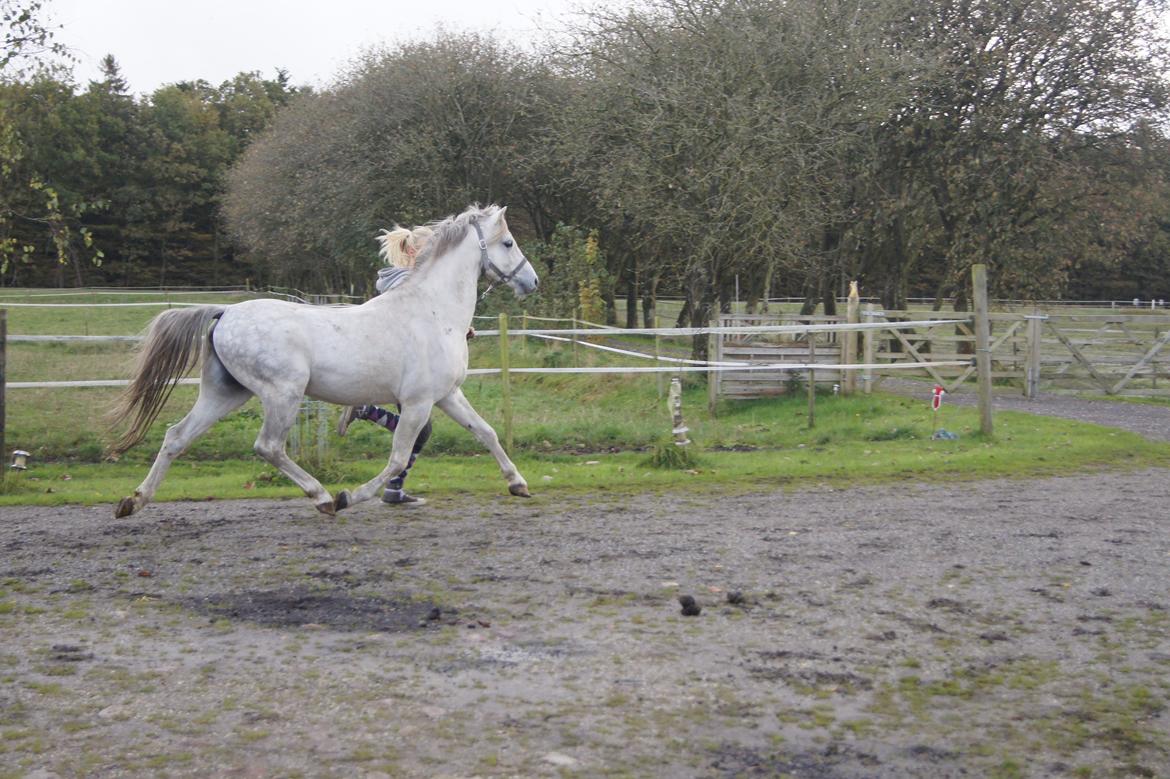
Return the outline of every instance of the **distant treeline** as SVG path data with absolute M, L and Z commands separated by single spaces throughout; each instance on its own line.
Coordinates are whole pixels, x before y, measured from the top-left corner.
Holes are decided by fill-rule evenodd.
M 53 70 L 40 71 L 23 80 L 0 83 L 0 113 L 4 132 L 20 139 L 20 152 L 3 178 L 3 202 L 13 216 L 0 224 L 9 248 L 3 284 L 62 286 L 99 285 L 213 285 L 242 283 L 252 272 L 225 234 L 220 214 L 226 171 L 296 92 L 282 73 L 272 80 L 247 72 L 215 88 L 203 81 L 167 85 L 142 98 L 132 97 L 113 57 L 103 60 L 104 77 L 80 89 Z M 56 199 L 56 209 L 45 206 L 46 197 Z
M 472 202 L 507 204 L 511 225 L 549 284 L 535 305 L 563 311 L 569 306 L 632 325 L 650 318 L 657 294 L 685 297 L 682 319 L 699 324 L 732 301 L 796 295 L 830 310 L 850 279 L 889 307 L 901 308 L 908 296 L 947 298 L 964 308 L 971 264 L 989 265 L 993 296 L 1016 298 L 1170 298 L 1170 142 L 1167 138 L 1167 49 L 1159 31 L 1160 0 L 647 0 L 622 9 L 598 9 L 536 52 L 485 35 L 440 33 L 427 40 L 371 53 L 324 91 L 295 90 L 283 73 L 271 81 L 248 73 L 215 88 L 202 82 L 170 85 L 145 98 L 131 98 L 111 58 L 104 79 L 83 89 L 48 75 L 0 84 L 5 132 L 18 135 L 26 150 L 3 186 L 8 202 L 30 177 L 51 184 L 71 229 L 65 252 L 48 224 L 14 218 L 5 224 L 17 247 L 3 276 L 4 284 L 228 284 L 251 280 L 315 291 L 368 292 L 378 263 L 373 236 L 379 228 L 423 222 L 460 211 Z

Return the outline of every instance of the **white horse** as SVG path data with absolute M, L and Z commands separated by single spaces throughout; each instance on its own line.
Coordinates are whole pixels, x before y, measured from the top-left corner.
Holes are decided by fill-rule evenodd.
M 199 397 L 189 414 L 168 429 L 150 472 L 132 495 L 120 500 L 114 516 L 126 517 L 149 503 L 172 462 L 217 421 L 256 395 L 263 405 L 264 420 L 253 449 L 297 484 L 325 515 L 373 497 L 387 481 L 405 470 L 413 443 L 435 405 L 477 437 L 494 455 L 513 495 L 529 496 L 526 482 L 500 445 L 495 431 L 474 410 L 461 390 L 468 364 L 467 334 L 476 305 L 478 277 L 486 274 L 491 284 L 507 283 L 520 298 L 536 289 L 540 280 L 508 230 L 503 207 L 472 208 L 433 225 L 435 232 L 407 282 L 356 307 L 312 306 L 262 298 L 225 306 L 204 306 L 164 311 L 151 321 L 131 381 L 113 412 L 114 423 L 133 423 L 112 449 L 120 453 L 142 440 L 178 380 L 202 356 Z M 304 395 L 336 404 L 399 403 L 401 414 L 388 464 L 377 476 L 350 493 L 342 490 L 335 500 L 319 481 L 296 464 L 285 451 L 286 440 Z

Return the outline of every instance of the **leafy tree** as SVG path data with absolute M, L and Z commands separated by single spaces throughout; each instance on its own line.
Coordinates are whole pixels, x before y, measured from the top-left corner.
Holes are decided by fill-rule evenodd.
M 41 86 L 51 83 L 51 74 L 58 70 L 68 53 L 64 46 L 53 39 L 54 32 L 41 18 L 43 3 L 37 1 L 0 0 L 0 159 L 0 280 L 16 255 L 26 262 L 35 253 L 41 236 L 47 237 L 59 262 L 64 264 L 77 257 L 79 244 L 89 248 L 91 239 L 87 232 L 75 230 L 74 220 L 85 208 L 80 204 L 63 205 L 60 194 L 29 157 L 28 148 L 28 127 L 21 128 L 20 105 L 31 93 L 22 88 L 18 80 L 34 71 Z
M 1092 151 L 1127 134 L 1134 124 L 1160 115 L 1166 105 L 1164 48 L 1154 26 L 1161 3 L 1131 0 L 933 0 L 927 3 L 906 2 L 885 28 L 886 44 L 893 50 L 914 52 L 912 94 L 874 133 L 875 158 L 858 201 L 868 217 L 853 234 L 861 247 L 860 271 L 880 289 L 885 306 L 901 309 L 913 277 L 932 278 L 940 295 L 956 292 L 963 308 L 971 263 L 988 263 L 995 294 L 1006 296 L 1055 295 L 1063 288 L 1070 266 L 1101 221 L 1091 206 L 1098 203 L 1106 158 Z
M 44 3 L 40 0 L 0 0 L 0 77 L 7 79 L 13 75 L 22 76 L 30 69 L 42 69 L 55 59 L 66 59 L 70 56 L 67 47 L 54 39 L 55 29 L 47 25 L 42 16 Z
M 765 297 L 779 273 L 816 280 L 834 253 L 849 211 L 843 192 L 850 181 L 844 168 L 866 136 L 861 130 L 891 103 L 886 79 L 896 67 L 863 20 L 862 4 L 836 3 L 703 0 L 657 0 L 631 11 L 597 16 L 592 27 L 580 32 L 575 52 L 586 64 L 585 98 L 563 124 L 567 145 L 575 149 L 579 177 L 590 183 L 597 202 L 617 222 L 629 222 L 642 237 L 643 266 L 625 277 L 672 278 L 686 297 L 685 316 L 692 325 L 705 324 L 716 309 L 727 310 L 739 275 L 753 298 Z M 707 339 L 697 339 L 695 352 L 704 352 Z
M 203 81 L 166 85 L 144 100 L 133 98 L 113 56 L 103 59 L 101 76 L 79 93 L 73 84 L 46 72 L 0 85 L 10 132 L 21 139 L 19 158 L 9 162 L 13 173 L 1 186 L 12 206 L 7 239 L 17 250 L 6 281 L 28 283 L 200 284 L 244 281 L 250 270 L 235 263 L 230 244 L 224 237 L 219 214 L 225 170 L 295 92 L 284 73 L 271 80 L 246 72 L 216 88 Z M 31 218 L 47 191 L 55 198 L 57 218 Z M 41 187 L 16 186 L 27 179 L 44 183 Z
M 250 148 L 230 174 L 225 212 L 234 234 L 273 283 L 370 291 L 378 261 L 373 238 L 378 229 L 395 223 L 416 224 L 461 211 L 471 202 L 503 202 L 521 206 L 508 212 L 514 228 L 552 232 L 554 203 L 546 198 L 546 183 L 535 179 L 543 163 L 527 151 L 540 148 L 550 108 L 556 101 L 556 81 L 540 63 L 485 37 L 474 35 L 442 35 L 434 40 L 370 54 L 330 90 L 298 98 Z

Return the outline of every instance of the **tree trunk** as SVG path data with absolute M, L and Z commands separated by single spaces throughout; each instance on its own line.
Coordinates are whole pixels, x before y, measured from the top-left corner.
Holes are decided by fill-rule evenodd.
M 632 329 L 637 327 L 638 317 L 638 274 L 636 268 L 628 270 L 626 302 L 626 327 Z
M 836 297 L 831 276 L 828 272 L 823 272 L 821 280 L 822 298 L 825 316 L 833 316 L 837 315 Z
M 688 294 L 684 299 L 681 309 L 674 326 L 678 328 L 686 327 L 691 319 L 691 311 L 693 307 L 690 295 L 688 290 Z
M 642 300 L 643 312 L 643 326 L 647 328 L 656 327 L 656 294 L 659 277 L 655 272 L 651 277 L 648 284 L 645 284 L 642 289 L 643 296 Z
M 808 316 L 815 313 L 819 299 L 819 292 L 816 286 L 814 277 L 808 276 L 805 280 L 803 291 L 804 302 L 803 302 L 799 313 L 803 316 Z
M 699 328 L 709 326 L 713 311 L 716 295 L 713 285 L 704 285 L 699 304 L 692 308 L 691 327 Z M 708 360 L 708 348 L 709 336 L 702 334 L 692 336 L 692 359 L 702 361 Z
M 219 287 L 221 253 L 218 227 L 213 226 L 212 231 L 213 240 L 212 247 L 212 284 Z
M 775 264 L 774 260 L 769 260 L 766 266 L 762 294 L 763 298 L 762 301 L 761 312 L 766 313 L 769 311 L 769 304 L 768 300 L 770 296 L 772 284 L 775 268 Z
M 968 285 L 964 283 L 960 283 L 954 291 L 955 296 L 953 310 L 957 312 L 966 312 L 970 310 L 970 300 L 968 292 Z M 961 340 L 957 345 L 957 353 L 962 354 L 974 354 L 975 352 L 973 340 Z M 957 326 L 955 327 L 956 335 L 969 337 Z

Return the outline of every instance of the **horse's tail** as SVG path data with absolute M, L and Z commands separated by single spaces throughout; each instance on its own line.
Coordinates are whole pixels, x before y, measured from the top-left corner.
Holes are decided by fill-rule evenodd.
M 130 421 L 131 425 L 111 447 L 111 453 L 120 454 L 141 441 L 169 398 L 180 377 L 193 367 L 205 347 L 204 336 L 211 322 L 223 314 L 227 307 L 208 305 L 163 311 L 151 321 L 137 355 L 131 381 L 119 396 L 109 415 L 111 427 L 120 427 Z

